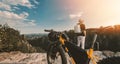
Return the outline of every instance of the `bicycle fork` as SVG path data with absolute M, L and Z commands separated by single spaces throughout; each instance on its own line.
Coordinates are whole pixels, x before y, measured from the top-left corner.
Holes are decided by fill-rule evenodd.
M 95 34 L 93 40 L 91 48 L 90 48 L 88 52 L 87 50 L 88 58 L 90 58 L 92 60 L 93 64 L 97 64 L 95 60 L 94 61 L 93 51 L 95 50 L 93 50 L 95 42 L 97 38 L 97 34 Z

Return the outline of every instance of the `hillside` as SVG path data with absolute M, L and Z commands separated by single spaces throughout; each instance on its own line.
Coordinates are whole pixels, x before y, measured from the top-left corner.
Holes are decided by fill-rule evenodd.
M 95 45 L 94 49 L 97 50 L 104 51 L 102 50 L 107 50 L 114 51 L 115 52 L 120 51 L 120 25 L 113 25 L 115 26 L 110 26 L 102 27 L 102 26 L 99 28 L 88 28 L 87 31 L 86 42 L 85 46 L 88 50 L 90 48 L 92 43 L 94 34 L 96 33 L 98 35 L 97 40 L 95 44 Z M 48 39 L 47 35 L 43 35 L 45 36 L 40 36 L 38 39 L 38 36 L 33 38 L 27 38 L 28 42 L 33 46 L 37 47 L 41 47 L 42 49 L 47 50 L 48 49 L 48 45 L 51 43 Z M 77 37 L 74 32 L 74 30 L 68 30 L 70 31 L 65 31 L 65 32 L 68 36 L 70 38 L 70 42 L 71 41 L 76 44 L 77 40 L 77 38 L 75 37 Z
M 24 36 L 25 35 L 21 35 L 19 31 L 9 27 L 6 23 L 5 25 L 0 25 L 0 52 L 6 52 L 15 51 L 28 52 L 34 52 L 37 50 L 35 48 L 30 45 Z

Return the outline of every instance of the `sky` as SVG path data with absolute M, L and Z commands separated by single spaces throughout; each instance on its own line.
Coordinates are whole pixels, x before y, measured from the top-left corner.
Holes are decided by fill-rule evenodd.
M 59 31 L 69 30 L 74 29 L 74 25 L 77 23 L 80 18 L 83 19 L 86 26 L 86 28 L 98 28 L 101 26 L 107 26 L 111 25 L 120 24 L 120 17 L 119 19 L 120 13 L 120 0 L 0 0 L 0 24 L 2 24 L 2 25 L 7 23 L 10 27 L 15 28 L 15 29 L 20 31 L 21 34 L 41 33 L 44 33 L 44 29 L 53 29 Z

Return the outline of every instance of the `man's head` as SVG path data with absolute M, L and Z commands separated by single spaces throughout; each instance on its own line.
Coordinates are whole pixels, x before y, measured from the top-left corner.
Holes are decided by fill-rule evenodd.
M 80 19 L 79 20 L 77 24 L 83 24 L 84 22 L 84 20 Z
M 81 19 L 80 18 L 78 22 L 81 24 L 85 23 L 83 22 L 85 21 Z

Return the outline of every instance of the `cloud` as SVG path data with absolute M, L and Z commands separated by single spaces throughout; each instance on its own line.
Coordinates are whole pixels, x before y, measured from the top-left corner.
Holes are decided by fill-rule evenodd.
M 38 1 L 34 0 L 33 1 L 34 3 L 38 5 L 40 3 Z
M 35 27 L 36 25 L 36 24 L 35 20 L 29 19 L 28 16 L 29 18 L 29 13 L 25 12 L 19 9 L 23 9 L 18 6 L 21 6 L 26 7 L 30 9 L 35 8 L 35 4 L 39 5 L 38 4 L 40 3 L 35 0 L 31 1 L 30 0 L 0 0 L 0 24 L 5 24 L 6 23 L 11 27 L 19 30 L 23 33 L 24 32 L 25 34 L 24 29 L 25 31 L 29 31 L 29 29 L 27 30 L 27 28 L 31 27 Z M 16 13 L 16 9 L 17 11 L 20 13 Z M 32 2 L 34 3 L 32 4 L 31 2 Z M 26 30 L 25 29 L 26 27 Z
M 4 18 L 13 19 L 22 19 L 22 16 L 19 15 L 14 13 L 15 12 L 4 11 L 0 11 L 0 18 Z
M 34 8 L 35 6 L 34 4 L 33 6 L 29 0 L 1 0 L 0 3 L 0 8 L 8 11 L 13 11 L 11 10 L 16 9 L 17 6 L 23 6 L 29 8 Z M 40 3 L 35 0 L 34 1 L 35 4 L 39 4 Z
M 11 7 L 8 5 L 1 2 L 0 3 L 0 8 L 2 9 L 11 11 Z
M 17 7 L 15 7 L 13 8 L 19 10 L 19 8 Z
M 4 0 L 0 1 L 3 3 L 11 6 L 11 5 L 18 6 L 18 5 L 23 6 L 30 8 L 34 6 L 34 5 L 31 4 L 29 0 Z
M 69 15 L 70 19 L 80 18 L 82 16 L 83 12 L 78 12 L 80 13 L 72 14 Z
M 32 20 L 26 19 L 28 15 L 28 13 L 26 12 L 24 12 L 18 15 L 18 14 L 12 12 L 4 11 L 0 11 L 0 21 L 1 19 L 0 24 L 3 24 L 8 23 L 9 26 L 14 27 L 22 27 L 31 26 L 35 26 L 36 25 L 34 20 Z
M 19 17 L 26 18 L 30 15 L 26 12 L 24 12 L 19 15 L 21 16 Z

